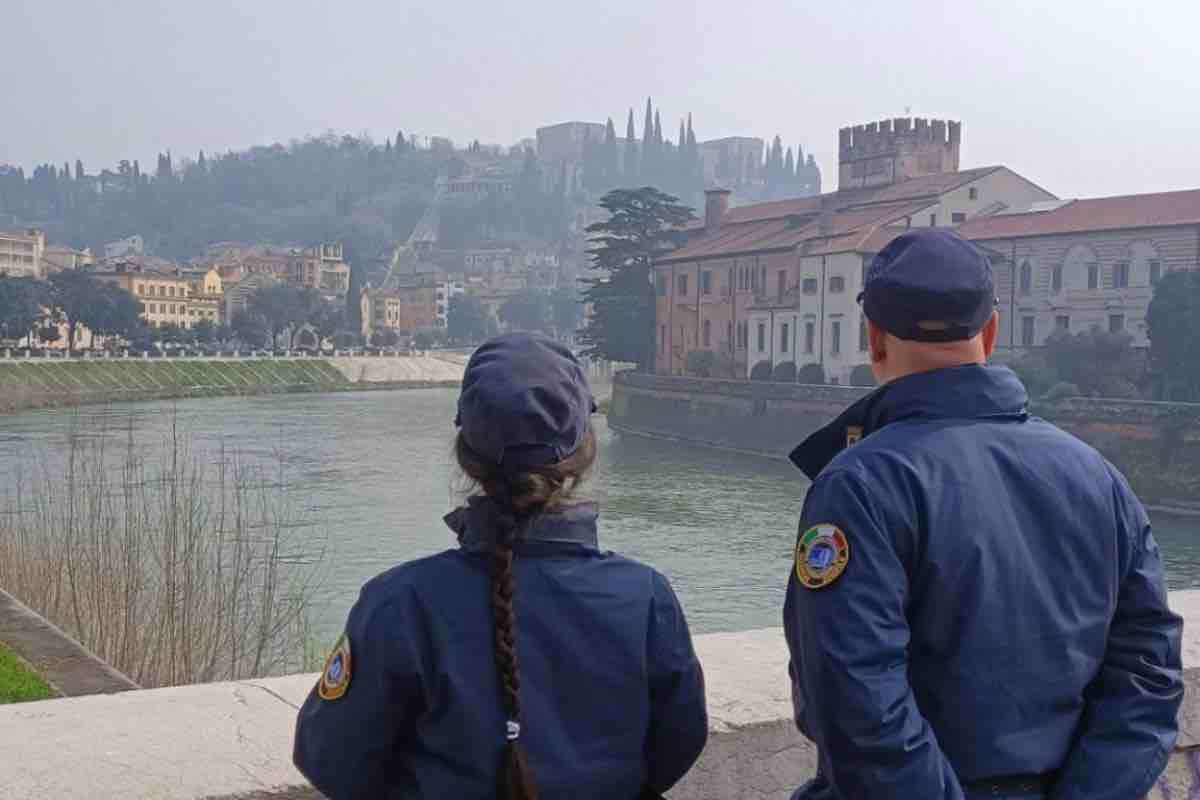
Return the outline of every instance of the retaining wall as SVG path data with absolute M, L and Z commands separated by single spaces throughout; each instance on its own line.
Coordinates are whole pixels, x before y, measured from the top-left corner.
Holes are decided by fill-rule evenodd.
M 145 358 L 141 357 L 0 359 L 0 412 L 123 401 L 237 395 L 452 386 L 460 385 L 464 366 L 460 356 L 359 355 L 324 358 L 286 357 L 207 358 L 203 357 Z
M 298 675 L 272 679 L 190 686 L 44 701 L 0 707 L 0 800 L 75 800 L 79 798 L 153 798 L 160 800 L 318 798 L 291 765 L 291 744 L 297 710 L 318 676 Z M 694 769 L 668 796 L 673 800 L 784 800 L 815 771 L 815 752 L 793 726 L 786 646 L 781 628 L 696 636 L 696 647 L 705 668 L 711 731 L 707 749 Z M 1173 592 L 1171 605 L 1186 618 L 1184 657 L 1187 692 L 1180 716 L 1181 733 L 1177 751 L 1152 796 L 1153 800 L 1198 796 L 1200 792 L 1200 592 Z
M 608 423 L 616 430 L 780 457 L 784 456 L 796 445 L 871 390 L 863 388 L 681 378 L 622 372 L 615 377 Z M 1054 403 L 1032 403 L 1031 411 L 1073 433 L 1099 449 L 1126 474 L 1137 491 L 1147 502 L 1178 506 L 1200 506 L 1193 498 L 1200 497 L 1200 404 L 1165 403 L 1077 398 Z

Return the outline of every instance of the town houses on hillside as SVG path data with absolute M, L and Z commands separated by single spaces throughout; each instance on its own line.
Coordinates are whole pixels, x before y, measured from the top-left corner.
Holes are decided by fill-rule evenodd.
M 1145 318 L 1154 283 L 1170 269 L 1193 269 L 1200 265 L 1200 191 L 1065 201 L 1003 165 L 959 170 L 962 127 L 954 122 L 900 119 L 843 129 L 839 134 L 839 190 L 818 196 L 730 208 L 727 190 L 708 190 L 704 218 L 684 245 L 656 261 L 656 371 L 661 374 L 686 374 L 690 353 L 711 352 L 716 374 L 737 377 L 793 376 L 806 366 L 833 383 L 848 383 L 854 368 L 868 363 L 865 322 L 856 301 L 869 261 L 896 236 L 916 226 L 951 226 L 983 246 L 993 261 L 1003 323 L 999 346 L 1012 349 L 1038 347 L 1056 330 L 1081 331 L 1094 327 L 1130 333 L 1136 346 L 1147 345 Z

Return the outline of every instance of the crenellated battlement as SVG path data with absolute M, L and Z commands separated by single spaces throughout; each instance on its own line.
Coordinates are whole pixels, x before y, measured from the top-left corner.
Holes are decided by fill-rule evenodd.
M 857 188 L 886 185 L 922 175 L 958 171 L 962 128 L 959 121 L 915 117 L 889 119 L 839 129 L 839 189 Z

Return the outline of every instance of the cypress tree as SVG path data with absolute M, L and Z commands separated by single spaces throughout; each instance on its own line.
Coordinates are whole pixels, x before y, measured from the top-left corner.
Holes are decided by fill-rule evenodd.
M 795 164 L 793 156 L 792 147 L 787 147 L 786 156 L 783 169 L 783 177 L 785 183 L 791 183 L 795 176 Z
M 616 139 L 615 126 L 610 116 L 607 121 L 605 139 L 603 147 L 603 179 L 606 190 L 615 187 L 620 181 L 619 159 Z
M 75 163 L 75 179 L 78 181 L 83 179 L 85 174 L 83 165 L 81 160 L 77 159 Z
M 631 186 L 637 185 L 640 172 L 639 155 L 636 134 L 634 124 L 634 116 L 632 108 L 630 108 L 627 123 L 625 146 L 624 173 L 626 182 Z
M 652 105 L 649 97 L 646 106 L 643 127 L 640 170 L 642 183 L 653 184 L 657 177 L 658 155 L 654 146 L 654 131 Z

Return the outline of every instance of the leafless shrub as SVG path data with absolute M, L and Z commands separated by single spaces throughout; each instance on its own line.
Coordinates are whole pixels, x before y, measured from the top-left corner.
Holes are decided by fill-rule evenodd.
M 247 678 L 309 668 L 313 655 L 308 626 L 309 608 L 325 549 L 288 495 L 281 456 L 276 456 L 278 475 L 247 462 L 237 450 L 222 446 L 219 453 L 205 459 L 193 451 L 193 438 L 173 427 L 159 448 L 142 449 L 134 442 L 132 418 L 126 431 L 72 429 L 62 459 L 35 452 L 23 454 L 0 499 L 0 585 L 84 643 L 98 655 L 144 687 Z

